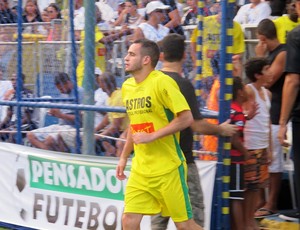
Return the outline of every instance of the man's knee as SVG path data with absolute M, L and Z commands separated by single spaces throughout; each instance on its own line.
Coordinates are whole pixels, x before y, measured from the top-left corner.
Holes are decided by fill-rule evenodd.
M 29 132 L 28 131 L 27 136 L 28 141 L 32 143 L 32 141 L 36 139 L 35 134 L 31 132 Z
M 53 137 L 49 136 L 45 139 L 44 143 L 45 145 L 50 146 L 54 145 L 56 143 Z
M 122 217 L 122 226 L 124 230 L 139 230 L 140 224 L 142 217 L 142 215 L 140 214 L 128 214 L 124 213 Z

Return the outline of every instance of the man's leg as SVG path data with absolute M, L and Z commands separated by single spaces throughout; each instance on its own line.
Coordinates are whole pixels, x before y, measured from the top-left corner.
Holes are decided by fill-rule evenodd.
M 200 181 L 199 173 L 197 167 L 195 163 L 190 163 L 186 166 L 188 166 L 188 170 L 187 181 L 189 189 L 190 203 L 191 201 L 193 215 L 194 221 L 199 225 L 203 227 L 204 227 L 204 208 L 203 193 Z
M 296 197 L 297 203 L 298 213 L 300 213 L 300 146 L 299 137 L 300 127 L 300 123 L 297 122 L 293 122 L 292 125 L 292 132 L 293 142 L 292 146 L 293 150 L 293 157 L 295 173 Z M 300 219 L 299 220 L 300 222 Z
M 36 133 L 29 132 L 28 134 L 27 132 L 27 137 L 28 141 L 33 145 L 31 146 L 38 148 L 48 150 L 48 146 L 43 142 L 38 139 L 35 134 Z
M 142 219 L 143 215 L 141 214 L 128 213 L 124 213 L 122 217 L 122 229 L 125 230 L 139 230 L 140 228 L 140 223 Z
M 159 214 L 157 215 L 151 216 L 151 229 L 154 230 L 166 230 L 168 225 L 168 223 L 170 218 L 168 217 L 163 217 Z
M 271 163 L 268 168 L 269 169 L 270 177 L 270 181 L 267 202 L 262 206 L 258 208 L 263 208 L 255 213 L 255 216 L 263 216 L 273 214 L 278 211 L 277 210 L 277 206 L 279 193 L 280 192 L 282 176 L 284 160 L 283 159 L 283 152 L 282 147 L 278 139 L 278 137 L 279 125 L 272 125 L 272 140 L 273 158 Z
M 178 230 L 203 230 L 203 228 L 197 224 L 196 223 L 193 219 L 189 219 L 189 220 L 182 222 L 175 222 L 175 224 Z

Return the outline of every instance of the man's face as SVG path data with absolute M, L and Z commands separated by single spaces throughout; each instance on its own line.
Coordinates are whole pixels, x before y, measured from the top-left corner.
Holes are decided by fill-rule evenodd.
M 141 44 L 136 44 L 134 43 L 129 47 L 128 52 L 124 59 L 125 61 L 125 71 L 131 73 L 141 70 L 143 66 L 142 63 L 143 58 L 141 54 Z
M 10 78 L 13 88 L 16 89 L 17 83 L 17 76 L 15 73 L 13 74 L 12 75 Z
M 3 0 L 0 0 L 0 10 L 4 10 L 5 8 L 5 4 Z
M 295 3 L 296 11 L 298 15 L 298 18 L 300 18 L 300 0 L 297 0 Z
M 71 86 L 71 82 L 65 82 L 67 83 L 62 83 L 56 84 L 57 89 L 61 92 L 60 93 L 64 94 L 68 94 L 70 93 L 72 89 Z

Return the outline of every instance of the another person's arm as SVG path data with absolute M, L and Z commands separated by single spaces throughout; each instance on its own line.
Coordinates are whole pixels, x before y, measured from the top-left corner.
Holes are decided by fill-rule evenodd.
M 288 143 L 284 140 L 286 140 L 287 126 L 293 106 L 296 100 L 297 95 L 299 90 L 300 82 L 300 74 L 290 73 L 286 75 L 285 82 L 283 87 L 282 96 L 282 104 L 279 123 L 280 127 L 278 134 L 278 136 L 279 140 L 282 145 L 287 145 Z
M 169 18 L 170 16 L 170 20 L 167 24 L 163 25 L 167 27 L 170 29 L 174 28 L 180 25 L 181 24 L 181 20 L 178 9 L 175 9 L 171 11 L 168 14 Z
M 219 125 L 212 124 L 208 122 L 204 119 L 200 119 L 202 120 L 195 120 L 191 126 L 194 132 L 197 132 L 204 135 L 213 135 L 230 136 L 234 135 L 237 131 L 237 126 L 235 125 L 230 124 L 230 120 L 228 120 Z
M 145 38 L 143 32 L 141 28 L 137 27 L 134 31 L 133 36 L 133 41 L 136 40 L 140 39 Z

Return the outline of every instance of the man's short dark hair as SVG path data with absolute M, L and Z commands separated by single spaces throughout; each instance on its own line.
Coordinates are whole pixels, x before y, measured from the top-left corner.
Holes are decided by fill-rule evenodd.
M 261 20 L 257 27 L 257 33 L 264 36 L 268 39 L 269 39 L 273 40 L 277 38 L 277 33 L 275 25 L 273 21 L 269 19 L 264 19 L 262 20 Z
M 169 62 L 175 62 L 180 61 L 182 60 L 184 56 L 185 46 L 185 38 L 181 35 L 174 33 L 168 35 L 162 40 L 161 45 L 162 52 L 164 53 L 164 59 Z
M 125 0 L 125 2 L 129 2 L 136 6 L 137 6 L 137 1 L 135 0 Z
M 160 52 L 159 49 L 158 45 L 155 42 L 148 39 L 138 39 L 133 42 L 133 44 L 141 44 L 141 55 L 144 56 L 150 56 L 151 60 L 151 66 L 155 68 L 159 59 Z
M 262 71 L 265 66 L 269 65 L 269 63 L 266 58 L 256 57 L 248 60 L 245 64 L 245 72 L 247 77 L 251 82 L 255 82 L 257 81 L 256 74 L 262 74 Z
M 54 81 L 55 85 L 62 84 L 64 84 L 70 81 L 70 78 L 67 73 L 61 72 L 60 72 L 56 74 L 55 77 Z

